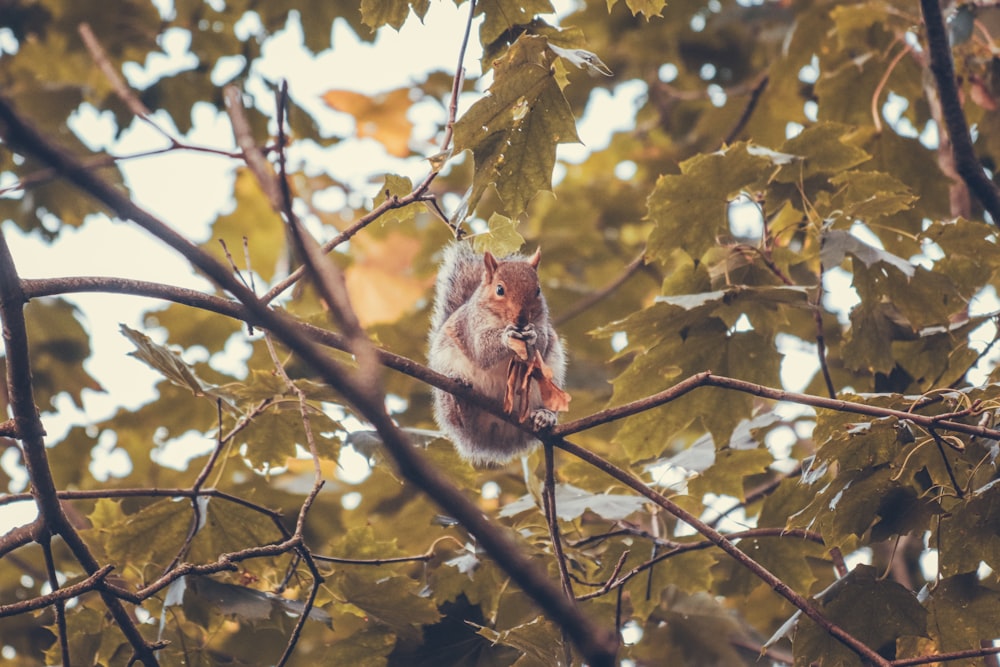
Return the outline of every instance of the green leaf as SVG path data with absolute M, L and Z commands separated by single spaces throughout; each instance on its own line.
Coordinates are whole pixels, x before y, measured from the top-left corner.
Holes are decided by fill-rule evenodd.
M 402 576 L 378 576 L 374 573 L 358 575 L 358 569 L 348 572 L 343 570 L 334 575 L 332 581 L 338 588 L 345 601 L 357 607 L 381 623 L 391 628 L 400 635 L 413 636 L 420 626 L 437 622 L 440 617 L 439 613 L 432 599 L 419 596 L 419 583 L 411 578 Z
M 377 29 L 388 24 L 398 31 L 406 21 L 411 9 L 422 21 L 429 7 L 430 0 L 361 0 L 361 12 L 364 23 L 373 29 Z
M 973 573 L 945 578 L 931 588 L 928 603 L 930 636 L 936 641 L 936 649 L 940 652 L 960 651 L 978 647 L 983 639 L 993 635 L 1000 622 L 1000 596 L 996 590 L 982 582 Z M 978 667 L 984 663 L 982 657 L 949 662 L 956 667 Z
M 549 14 L 555 12 L 550 0 L 484 0 L 476 5 L 476 16 L 485 16 L 480 28 L 480 41 L 484 46 L 489 45 L 500 38 L 503 34 L 517 26 L 526 26 L 530 24 L 537 14 Z
M 873 649 L 895 655 L 896 641 L 902 637 L 927 636 L 927 612 L 917 600 L 915 594 L 895 582 L 880 578 L 874 568 L 859 564 L 849 574 L 823 601 L 821 609 L 826 617 Z M 815 661 L 825 664 L 849 666 L 862 665 L 860 658 L 853 652 L 811 621 L 804 618 L 799 621 L 794 644 L 796 664 L 810 664 Z
M 715 461 L 711 467 L 691 479 L 688 484 L 688 492 L 696 498 L 708 493 L 731 496 L 741 500 L 745 499 L 744 487 L 746 478 L 764 472 L 775 459 L 765 447 L 740 450 L 726 448 L 717 452 Z
M 942 517 L 938 528 L 932 536 L 933 544 L 940 545 L 939 570 L 941 575 L 946 577 L 975 572 L 983 562 L 995 569 L 1000 568 L 1000 486 L 993 484 L 964 499 L 950 509 L 949 516 Z
M 209 394 L 212 388 L 198 377 L 191 365 L 185 362 L 179 354 L 166 347 L 153 342 L 148 336 L 123 324 L 119 324 L 120 332 L 136 346 L 136 350 L 128 354 L 146 363 L 150 368 L 159 372 L 166 378 L 178 386 L 187 389 L 197 396 L 201 396 Z
M 235 552 L 248 547 L 275 543 L 281 540 L 282 535 L 268 515 L 244 506 L 212 497 L 203 504 L 201 515 L 201 525 L 192 543 L 189 559 L 195 562 L 209 562 L 218 558 L 219 554 Z
M 694 258 L 699 258 L 713 245 L 717 236 L 728 233 L 727 212 L 730 200 L 742 191 L 754 191 L 762 189 L 775 164 L 767 156 L 753 155 L 747 150 L 747 145 L 741 143 L 717 152 L 698 155 L 680 164 L 681 174 L 661 176 L 648 200 L 648 217 L 655 225 L 649 239 L 648 256 L 661 262 L 667 262 L 678 247 Z
M 147 568 L 157 569 L 166 566 L 184 542 L 192 521 L 192 508 L 188 499 L 164 499 L 149 505 L 137 512 L 129 515 L 115 524 L 102 529 L 107 556 L 112 562 L 121 563 L 123 568 L 133 568 L 144 574 Z
M 752 645 L 753 631 L 721 603 L 705 592 L 687 594 L 674 587 L 663 594 L 662 600 L 645 625 L 642 641 L 630 650 L 630 655 L 640 664 L 684 665 L 746 667 L 757 664 L 759 656 L 739 651 L 738 646 Z
M 386 173 L 384 184 L 374 202 L 375 207 L 382 205 L 385 201 L 402 197 L 411 193 L 413 189 L 411 178 Z M 414 204 L 410 204 L 401 208 L 392 209 L 383 214 L 380 219 L 383 224 L 397 223 L 401 224 L 414 220 L 418 207 Z
M 851 143 L 851 128 L 838 123 L 822 122 L 806 129 L 795 137 L 785 142 L 780 149 L 781 152 L 802 156 L 805 161 L 781 167 L 775 180 L 779 182 L 798 182 L 815 176 L 838 174 L 869 160 L 871 155 Z
M 634 16 L 642 13 L 648 19 L 655 16 L 660 16 L 667 4 L 666 0 L 626 0 L 627 5 Z M 608 0 L 610 4 L 613 0 Z
M 381 626 L 370 624 L 365 624 L 329 646 L 324 647 L 320 655 L 316 657 L 317 664 L 334 665 L 351 665 L 357 667 L 385 667 L 388 657 L 396 646 L 396 634 Z M 338 622 L 337 629 L 341 628 Z
M 288 459 L 296 456 L 299 451 L 297 446 L 309 451 L 308 439 L 297 399 L 286 399 L 286 401 L 261 413 L 254 418 L 250 427 L 240 433 L 240 443 L 246 447 L 244 455 L 256 469 L 265 470 L 285 465 Z M 309 426 L 320 457 L 336 460 L 339 450 L 339 425 L 324 413 L 309 409 Z
M 478 234 L 473 237 L 473 245 L 476 252 L 482 254 L 488 250 L 498 257 L 502 257 L 516 252 L 524 245 L 525 239 L 516 231 L 517 225 L 513 220 L 497 213 L 493 213 L 488 221 L 489 231 L 484 234 Z
M 882 172 L 864 171 L 847 171 L 832 176 L 828 181 L 839 188 L 837 200 L 845 218 L 871 220 L 909 210 L 917 199 L 907 186 L 893 176 Z
M 519 216 L 539 190 L 550 190 L 556 144 L 578 142 L 574 117 L 554 76 L 552 65 L 555 57 L 543 37 L 526 35 L 519 38 L 502 58 L 495 63 L 493 83 L 485 96 L 474 104 L 455 124 L 455 151 L 472 150 L 475 163 L 475 173 L 467 207 L 468 211 L 473 212 L 488 186 L 494 185 L 503 203 L 502 212 L 511 217 Z
M 222 242 L 236 266 L 243 270 L 249 269 L 258 274 L 266 281 L 271 281 L 280 262 L 287 258 L 288 250 L 284 227 L 281 220 L 249 169 L 242 169 L 237 172 L 234 188 L 235 204 L 234 210 L 216 219 L 212 226 L 212 239 L 203 246 L 221 262 L 229 264 Z M 243 243 L 247 244 L 250 266 L 246 265 Z
M 83 407 L 82 394 L 84 389 L 103 392 L 103 387 L 85 370 L 84 363 L 89 359 L 91 352 L 89 336 L 79 321 L 80 314 L 75 306 L 61 299 L 36 299 L 25 305 L 24 314 L 28 340 L 35 402 L 42 406 L 55 409 L 54 398 L 65 391 L 79 409 Z
M 500 632 L 484 627 L 479 627 L 479 634 L 493 643 L 512 647 L 521 652 L 522 656 L 515 664 L 519 667 L 543 667 L 560 664 L 562 652 L 562 639 L 556 627 L 550 622 L 540 617 L 528 622 Z

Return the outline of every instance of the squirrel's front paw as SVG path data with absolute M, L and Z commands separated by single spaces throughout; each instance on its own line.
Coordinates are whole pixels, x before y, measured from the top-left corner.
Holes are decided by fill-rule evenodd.
M 533 411 L 530 416 L 530 420 L 533 427 L 537 430 L 548 430 L 557 424 L 557 416 L 554 411 L 543 408 L 540 408 Z
M 534 345 L 537 339 L 537 333 L 533 324 L 529 324 L 521 329 L 513 325 L 508 325 L 504 330 L 503 335 L 504 343 L 509 345 L 509 339 L 515 339 L 520 340 L 529 345 Z

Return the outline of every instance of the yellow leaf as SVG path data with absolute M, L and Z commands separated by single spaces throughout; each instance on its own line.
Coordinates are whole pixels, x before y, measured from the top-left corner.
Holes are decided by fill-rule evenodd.
M 370 97 L 349 90 L 331 90 L 323 94 L 322 98 L 331 108 L 354 116 L 356 123 L 356 133 L 359 138 L 371 137 L 380 142 L 390 154 L 399 157 L 406 157 L 410 154 L 408 143 L 413 127 L 406 115 L 411 103 L 409 89 L 403 88 Z

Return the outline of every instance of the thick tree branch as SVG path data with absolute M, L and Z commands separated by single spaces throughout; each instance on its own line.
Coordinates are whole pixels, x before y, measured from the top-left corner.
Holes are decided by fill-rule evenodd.
M 986 174 L 975 153 L 965 116 L 960 102 L 951 50 L 939 0 L 919 0 L 926 28 L 928 49 L 930 54 L 930 69 L 934 77 L 939 93 L 942 113 L 952 144 L 956 170 L 982 205 L 989 213 L 994 224 L 1000 225 L 1000 190 Z

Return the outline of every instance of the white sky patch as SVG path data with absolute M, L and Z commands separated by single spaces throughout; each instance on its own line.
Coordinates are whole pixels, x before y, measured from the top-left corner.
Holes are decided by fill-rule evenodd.
M 573 164 L 582 162 L 594 151 L 602 150 L 607 147 L 614 133 L 633 129 L 635 111 L 642 97 L 646 94 L 647 88 L 644 82 L 637 80 L 631 80 L 616 86 L 611 93 L 603 89 L 594 89 L 583 117 L 576 125 L 581 144 L 559 144 L 557 154 L 559 159 Z

